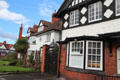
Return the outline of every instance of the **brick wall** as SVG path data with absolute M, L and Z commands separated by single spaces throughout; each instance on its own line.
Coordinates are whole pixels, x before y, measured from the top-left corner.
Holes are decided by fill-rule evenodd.
M 94 80 L 94 77 L 97 75 L 89 74 L 82 72 L 82 73 L 78 71 L 78 72 L 73 71 L 65 69 L 66 61 L 66 45 L 64 44 L 60 45 L 62 46 L 61 50 L 61 54 L 60 61 L 61 62 L 60 65 L 60 72 L 61 76 L 63 76 L 67 78 L 69 79 L 67 80 Z M 119 43 L 114 43 L 113 46 L 113 53 L 112 51 L 113 55 L 112 57 L 109 56 L 109 52 L 108 45 L 106 42 L 105 46 L 105 50 L 104 55 L 105 53 L 104 60 L 105 58 L 104 63 L 105 65 L 104 66 L 106 75 L 112 75 L 117 73 L 117 60 L 116 49 L 118 45 L 117 44 Z
M 45 71 L 45 57 L 47 46 L 45 46 L 47 45 L 43 46 L 43 51 L 42 55 L 41 68 L 41 72 L 44 73 Z

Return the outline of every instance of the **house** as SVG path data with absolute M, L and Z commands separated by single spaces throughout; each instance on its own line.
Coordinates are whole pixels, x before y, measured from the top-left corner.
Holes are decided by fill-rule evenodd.
M 43 20 L 40 20 L 39 24 L 38 25 L 34 25 L 33 28 L 28 28 L 27 34 L 29 35 L 27 35 L 29 39 L 30 47 L 28 50 L 28 54 L 29 56 L 32 52 L 34 55 L 34 60 L 35 58 L 36 53 L 41 53 L 41 57 L 42 56 L 43 50 L 43 46 L 45 45 L 49 45 L 53 42 L 56 42 L 60 40 L 61 28 L 61 20 L 60 20 L 57 18 L 53 16 L 56 14 L 56 10 L 52 15 L 52 19 L 51 22 Z
M 111 80 L 109 76 L 118 76 L 120 73 L 120 0 L 64 0 L 63 4 L 61 6 L 57 12 L 56 16 L 62 19 L 62 23 L 61 40 L 59 43 L 60 44 L 59 59 L 58 70 L 58 74 L 65 77 L 69 80 L 92 80 L 96 79 L 101 76 L 104 76 L 109 77 L 108 80 Z M 97 80 L 102 80 L 102 79 L 103 78 L 99 79 Z M 103 80 L 106 80 L 105 77 Z
M 5 40 L 3 43 L 0 43 L 0 57 L 4 57 L 8 54 L 12 53 L 16 50 L 13 48 L 13 44 L 7 44 Z

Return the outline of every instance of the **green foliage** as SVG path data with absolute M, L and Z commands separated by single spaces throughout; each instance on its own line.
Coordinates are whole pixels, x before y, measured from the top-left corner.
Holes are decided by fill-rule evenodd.
M 14 47 L 17 53 L 18 52 L 24 54 L 26 53 L 29 47 L 28 39 L 26 38 L 20 38 L 22 39 L 18 39 L 14 46 Z
M 0 66 L 5 65 L 9 65 L 10 62 L 8 61 L 0 61 Z
M 29 60 L 28 60 L 30 64 L 33 64 L 34 62 L 34 56 L 32 52 L 30 56 L 29 54 Z
M 17 54 L 15 53 L 11 53 L 2 58 L 1 59 L 5 61 L 11 61 L 17 59 Z
M 11 66 L 0 66 L 0 72 L 34 72 L 35 70 L 36 69 L 28 68 L 21 67 Z
M 9 64 L 9 65 L 14 66 L 18 63 L 18 62 L 17 58 L 16 60 L 11 60 Z
M 24 64 L 22 60 L 18 60 L 17 64 L 15 65 L 18 66 L 23 66 Z

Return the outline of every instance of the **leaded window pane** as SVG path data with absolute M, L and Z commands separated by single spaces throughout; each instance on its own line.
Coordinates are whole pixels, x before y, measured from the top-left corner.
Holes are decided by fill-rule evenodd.
M 89 22 L 97 21 L 102 19 L 102 2 L 100 1 L 89 5 L 88 8 L 88 10 Z

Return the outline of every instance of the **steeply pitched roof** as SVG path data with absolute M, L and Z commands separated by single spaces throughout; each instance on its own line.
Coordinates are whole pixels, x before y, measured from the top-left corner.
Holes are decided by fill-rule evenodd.
M 57 12 L 56 16 L 58 17 L 61 13 L 62 12 L 69 7 L 69 6 L 72 2 L 74 0 L 64 0 L 63 4 L 62 4 Z
M 8 49 L 8 50 L 15 45 L 9 44 L 5 44 L 6 49 Z
M 40 32 L 33 34 L 35 35 L 39 35 L 39 34 L 47 32 L 53 30 L 60 31 L 61 30 L 62 22 L 63 21 L 59 20 L 53 23 L 53 24 L 47 21 L 41 20 L 41 22 L 42 22 L 44 26 L 44 30 Z
M 30 26 L 30 29 L 29 27 L 27 32 L 30 30 L 31 33 L 34 33 L 38 31 L 38 25 L 34 25 L 32 29 Z
M 6 48 L 8 50 L 15 45 L 11 44 L 8 44 L 3 42 L 4 43 L 0 43 L 0 46 L 4 45 Z

